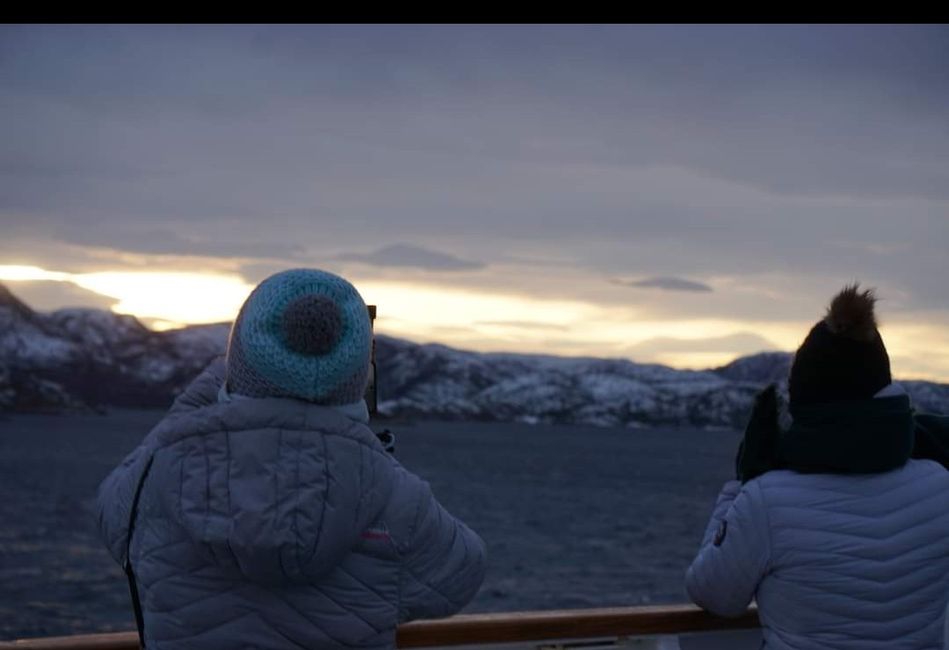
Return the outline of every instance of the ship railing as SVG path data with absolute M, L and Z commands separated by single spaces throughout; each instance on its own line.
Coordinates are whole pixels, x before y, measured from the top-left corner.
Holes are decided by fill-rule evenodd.
M 759 624 L 755 607 L 737 618 L 720 618 L 691 605 L 654 606 L 491 613 L 458 615 L 444 619 L 416 621 L 399 626 L 397 633 L 397 648 L 426 648 L 465 646 L 531 645 L 526 647 L 554 649 L 632 646 L 644 649 L 678 647 L 677 635 L 755 629 Z M 0 641 L 0 650 L 140 650 L 136 631 Z

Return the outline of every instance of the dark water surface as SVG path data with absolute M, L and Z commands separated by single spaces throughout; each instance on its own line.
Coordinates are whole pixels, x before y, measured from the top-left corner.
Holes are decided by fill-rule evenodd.
M 482 590 L 466 612 L 630 605 L 684 602 L 683 576 L 698 544 L 718 488 L 731 474 L 738 433 L 721 431 L 624 429 L 471 423 L 404 423 L 391 426 L 398 435 L 397 456 L 406 466 L 428 480 L 442 504 L 480 533 L 488 545 L 490 567 Z M 105 416 L 13 416 L 0 419 L 0 639 L 130 629 L 134 627 L 124 575 L 97 537 L 93 505 L 98 483 L 163 415 L 156 411 L 118 411 Z

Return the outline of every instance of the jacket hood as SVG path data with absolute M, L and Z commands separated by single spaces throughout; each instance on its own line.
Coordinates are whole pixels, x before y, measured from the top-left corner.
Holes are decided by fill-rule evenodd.
M 168 416 L 153 429 L 143 445 L 155 456 L 142 498 L 150 491 L 157 496 L 163 513 L 176 521 L 216 564 L 235 567 L 253 581 L 268 584 L 307 583 L 334 568 L 384 508 L 396 477 L 395 464 L 367 425 L 353 420 L 335 409 L 290 399 L 263 399 L 243 398 L 222 402 L 217 397 L 223 378 L 223 361 L 217 361 L 198 377 L 176 401 Z M 140 467 L 138 459 L 128 467 Z

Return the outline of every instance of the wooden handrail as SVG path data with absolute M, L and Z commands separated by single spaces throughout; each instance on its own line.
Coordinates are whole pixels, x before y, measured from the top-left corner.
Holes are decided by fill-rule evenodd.
M 604 638 L 658 634 L 668 634 L 754 628 L 759 626 L 757 612 L 754 607 L 740 617 L 729 619 L 717 617 L 691 605 L 662 606 L 539 611 L 460 615 L 444 619 L 416 621 L 400 626 L 397 632 L 397 647 L 404 648 L 450 646 L 472 644 L 513 643 L 559 639 Z M 0 641 L 0 650 L 139 650 L 138 638 L 135 632 L 83 635 Z
M 417 621 L 400 626 L 397 636 L 398 648 L 447 646 L 477 643 L 511 643 L 557 639 L 573 639 L 630 636 L 754 628 L 759 626 L 756 610 L 751 610 L 740 618 L 728 619 L 715 616 L 691 605 L 541 611 L 462 615 L 440 620 Z

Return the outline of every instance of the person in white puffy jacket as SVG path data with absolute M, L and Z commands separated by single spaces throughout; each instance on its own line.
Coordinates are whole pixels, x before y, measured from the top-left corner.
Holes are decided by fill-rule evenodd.
M 721 491 L 699 551 L 686 576 L 687 591 L 694 603 L 720 616 L 740 616 L 754 598 L 757 603 L 766 649 L 938 650 L 944 643 L 949 587 L 949 458 L 946 444 L 949 418 L 915 415 L 906 392 L 891 380 L 888 355 L 876 326 L 873 291 L 860 291 L 856 285 L 845 288 L 832 302 L 826 317 L 814 326 L 794 357 L 788 384 L 791 425 L 780 428 L 776 387 L 769 387 L 758 398 L 737 457 L 738 480 L 728 482 Z
M 476 594 L 487 570 L 484 540 L 437 501 L 429 485 L 393 457 L 370 428 L 365 395 L 373 335 L 367 308 L 357 289 L 342 277 L 316 269 L 292 269 L 272 275 L 255 288 L 241 308 L 231 332 L 226 358 L 213 361 L 175 402 L 170 412 L 101 484 L 96 505 L 100 533 L 112 556 L 127 572 L 142 647 L 151 650 L 356 650 L 395 649 L 397 625 L 413 619 L 445 617 L 462 609 Z

